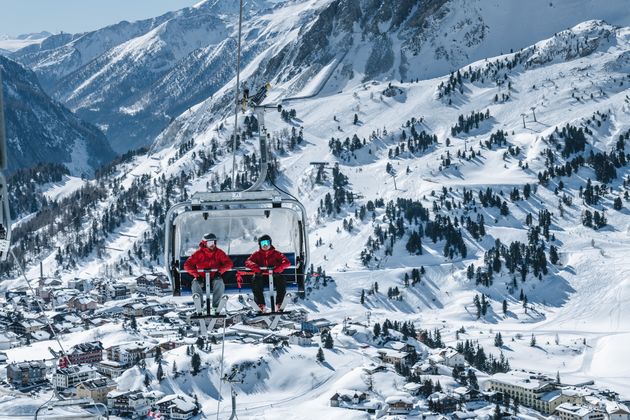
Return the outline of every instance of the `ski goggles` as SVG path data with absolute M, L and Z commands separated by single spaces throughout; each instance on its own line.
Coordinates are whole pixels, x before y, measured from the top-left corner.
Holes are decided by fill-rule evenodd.
M 263 240 L 260 242 L 260 246 L 262 247 L 267 246 L 271 246 L 271 241 L 269 240 Z

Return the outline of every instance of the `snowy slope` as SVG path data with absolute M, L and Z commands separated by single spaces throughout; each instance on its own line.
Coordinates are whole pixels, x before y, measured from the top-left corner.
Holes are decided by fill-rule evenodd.
M 583 123 L 595 113 L 611 110 L 611 122 L 599 130 L 594 143 L 595 150 L 610 150 L 613 141 L 630 127 L 626 75 L 627 69 L 628 29 L 617 30 L 592 20 L 524 50 L 525 64 L 509 74 L 512 87 L 511 99 L 505 103 L 494 103 L 494 95 L 507 92 L 506 87 L 490 83 L 467 83 L 456 107 L 437 99 L 437 87 L 445 78 L 398 84 L 405 93 L 391 99 L 381 95 L 388 83 L 358 84 L 336 95 L 291 102 L 306 133 L 306 145 L 282 159 L 284 186 L 303 199 L 313 220 L 311 241 L 322 237 L 324 247 L 312 247 L 315 262 L 334 272 L 337 288 L 333 296 L 316 299 L 308 308 L 328 317 L 339 319 L 349 315 L 355 319 L 364 319 L 366 307 L 358 302 L 361 290 L 368 290 L 374 281 L 382 282 L 381 289 L 400 284 L 402 275 L 412 267 L 424 265 L 430 280 L 419 292 L 406 292 L 406 304 L 391 307 L 384 298 L 368 306 L 376 320 L 395 315 L 397 319 L 419 320 L 424 326 L 440 326 L 445 319 L 452 332 L 461 325 L 475 325 L 474 316 L 463 308 L 471 305 L 474 289 L 465 277 L 464 268 L 499 237 L 504 243 L 513 240 L 526 240 L 527 232 L 522 223 L 526 214 L 546 207 L 554 213 L 553 232 L 560 246 L 562 263 L 543 284 L 525 283 L 525 291 L 541 315 L 528 314 L 499 286 L 481 289 L 494 299 L 495 313 L 499 313 L 501 300 L 507 296 L 513 316 L 489 318 L 493 330 L 527 334 L 532 331 L 550 335 L 555 331 L 585 338 L 593 346 L 581 352 L 582 363 L 569 367 L 568 358 L 556 357 L 540 368 L 552 373 L 572 374 L 576 381 L 595 377 L 599 383 L 627 393 L 623 380 L 630 372 L 610 371 L 605 360 L 619 357 L 614 349 L 627 345 L 630 314 L 624 305 L 628 300 L 627 272 L 630 267 L 622 256 L 627 250 L 629 221 L 627 212 L 607 212 L 611 228 L 596 232 L 580 224 L 582 206 L 577 197 L 561 218 L 557 213 L 557 199 L 551 190 L 540 187 L 533 201 L 512 203 L 510 218 L 499 217 L 498 212 L 486 211 L 489 237 L 477 246 L 470 242 L 468 260 L 451 262 L 442 256 L 440 247 L 419 257 L 406 256 L 404 249 L 396 249 L 394 256 L 386 258 L 378 271 L 365 271 L 357 257 L 372 230 L 369 222 L 362 224 L 351 234 L 341 230 L 341 218 L 316 220 L 317 206 L 328 189 L 313 185 L 314 173 L 309 161 L 337 161 L 328 148 L 329 136 L 368 138 L 371 133 L 384 128 L 397 137 L 404 122 L 413 118 L 425 117 L 421 127 L 439 135 L 440 144 L 435 152 L 415 157 L 407 155 L 391 161 L 398 174 L 394 191 L 392 177 L 385 172 L 387 148 L 395 144 L 390 136 L 370 142 L 371 156 L 360 150 L 356 161 L 340 162 L 343 173 L 349 177 L 351 189 L 368 199 L 427 198 L 426 207 L 431 203 L 430 193 L 446 187 L 460 192 L 462 187 L 474 190 L 489 186 L 508 192 L 514 187 L 537 183 L 536 173 L 544 167 L 540 154 L 544 147 L 541 139 L 567 123 Z M 529 165 L 529 171 L 520 170 L 517 158 L 504 159 L 502 150 L 484 151 L 481 160 L 459 162 L 456 169 L 440 172 L 440 155 L 449 149 L 452 155 L 465 144 L 476 145 L 498 128 L 508 131 L 509 142 L 522 148 L 520 161 Z M 486 109 L 493 115 L 492 123 L 464 138 L 451 138 L 451 147 L 444 144 L 458 115 Z M 193 131 L 203 140 L 216 135 L 211 126 L 206 132 L 194 131 L 201 121 L 187 113 L 180 132 L 187 136 Z M 570 45 L 575 39 L 592 40 L 594 48 L 584 57 L 570 53 Z M 576 195 L 578 186 L 593 172 L 580 170 L 579 179 L 571 182 L 571 194 Z M 273 131 L 279 132 L 285 124 L 272 114 L 267 117 Z M 516 358 L 512 365 L 526 367 L 531 354 L 525 348 L 525 355 Z M 355 113 L 359 114 L 360 126 L 351 124 Z M 570 95 L 578 91 L 584 99 L 579 102 Z M 471 65 L 482 69 L 487 63 L 483 60 Z M 535 123 L 530 108 L 535 105 L 537 119 Z M 616 192 L 619 187 L 619 178 L 611 185 Z M 598 97 L 590 99 L 590 92 L 599 93 Z M 223 123 L 231 130 L 229 117 Z M 524 112 L 527 128 L 522 127 Z M 617 176 L 627 175 L 627 168 Z
M 449 81 L 448 74 L 415 82 L 391 80 L 400 93 L 390 96 L 386 77 L 363 82 L 364 73 L 336 80 L 325 67 L 304 82 L 303 95 L 321 92 L 313 97 L 288 101 L 284 107 L 296 109 L 296 119 L 285 123 L 275 111 L 268 112 L 265 120 L 275 140 L 294 127 L 303 128 L 305 141 L 295 149 L 277 153 L 282 170 L 278 184 L 298 196 L 308 209 L 312 261 L 335 279 L 329 286 L 316 288 L 300 305 L 309 311 L 309 318 L 325 317 L 340 323 L 347 318 L 365 324 L 389 320 L 410 321 L 424 329 L 439 328 L 446 343 L 455 344 L 456 338 L 476 340 L 497 357 L 501 350 L 513 368 L 537 369 L 554 377 L 557 371 L 567 384 L 594 380 L 597 387 L 608 387 L 630 398 L 630 370 L 622 352 L 630 343 L 630 293 L 628 252 L 630 216 L 625 198 L 622 211 L 612 210 L 612 200 L 627 191 L 628 165 L 616 169 L 618 176 L 606 185 L 612 189 L 597 206 L 586 205 L 578 195 L 587 178 L 595 179 L 594 169 L 585 165 L 570 177 L 552 178 L 546 186 L 539 185 L 537 173 L 545 169 L 545 149 L 554 147 L 548 136 L 568 124 L 591 129 L 584 155 L 613 150 L 619 136 L 630 131 L 630 78 L 630 28 L 617 28 L 599 20 L 588 20 L 548 38 L 537 36 L 535 45 L 515 45 L 514 53 L 463 63 L 462 74 L 469 70 L 488 71 L 483 79 L 471 81 L 469 77 L 449 95 L 441 96 L 441 85 Z M 384 344 L 372 338 L 371 328 L 357 326 L 357 335 L 345 336 L 340 325 L 332 329 L 336 348 L 325 351 L 325 363 L 315 362 L 317 347 L 273 348 L 229 338 L 225 343 L 225 370 L 244 365 L 243 383 L 238 385 L 239 417 L 249 418 L 365 418 L 361 413 L 330 407 L 329 398 L 341 389 L 367 390 L 364 367 L 375 360 L 375 351 Z M 362 221 L 353 212 L 370 200 L 416 199 L 430 210 L 446 189 L 446 200 L 462 200 L 463 187 L 476 193 L 489 187 L 503 194 L 510 211 L 505 216 L 492 206 L 453 210 L 451 216 L 483 214 L 487 233 L 479 242 L 464 230 L 467 256 L 444 257 L 444 242 L 423 238 L 423 255 L 411 255 L 398 240 L 389 255 L 377 250 L 378 261 L 365 268 L 359 258 L 376 224 L 388 225 L 383 207 Z M 185 112 L 158 138 L 149 156 L 141 155 L 115 168 L 119 190 L 127 189 L 144 174 L 151 177 L 150 201 L 164 197 L 163 183 L 181 178 L 183 172 L 193 174 L 183 186 L 188 194 L 202 190 L 231 171 L 231 156 L 221 153 L 209 171 L 198 173 L 200 152 L 211 150 L 213 139 L 223 153 L 233 129 L 233 115 L 212 112 L 215 103 L 206 101 Z M 531 277 L 519 285 L 530 299 L 527 311 L 509 287 L 512 277 L 504 268 L 494 276 L 493 286 L 477 285 L 465 276 L 468 265 L 484 267 L 484 253 L 499 239 L 505 244 L 515 240 L 527 242 L 526 216 L 544 209 L 553 213 L 550 229 L 561 258 L 541 280 Z M 105 240 L 110 251 L 81 260 L 75 269 L 60 269 L 52 252 L 42 261 L 46 272 L 60 271 L 61 278 L 101 276 L 124 260 L 145 234 L 152 234 L 145 207 Z M 197 394 L 207 417 L 215 417 L 220 389 L 224 400 L 218 409 L 222 415 L 229 416 L 228 387 L 220 382 L 219 345 L 208 353 L 200 351 L 203 369 L 201 375 L 173 375 L 151 386 L 164 392 Z M 340 214 L 318 216 L 319 201 L 332 191 L 330 179 L 322 185 L 314 183 L 316 172 L 310 161 L 338 163 L 353 192 L 361 195 L 355 205 L 344 205 Z M 389 151 L 400 145 L 401 131 L 413 117 L 416 129 L 437 135 L 438 142 L 425 151 L 389 157 Z M 137 338 L 118 324 L 64 336 L 65 345 L 100 337 L 106 345 Z M 374 374 L 374 399 L 380 401 L 402 390 L 403 378 L 391 370 Z M 328 146 L 331 136 L 342 140 L 355 134 L 367 144 L 344 158 L 335 157 Z M 488 110 L 491 117 L 465 135 L 450 132 L 460 116 Z M 598 231 L 581 225 L 582 213 L 605 208 L 608 225 Z M 508 143 L 521 149 L 517 155 L 508 154 L 505 146 L 488 148 L 482 144 L 498 129 L 506 131 Z M 181 373 L 190 369 L 185 347 L 165 352 L 165 372 L 175 360 Z M 118 379 L 120 389 L 143 388 L 144 372 L 135 367 Z M 47 341 L 8 354 L 12 360 L 46 357 Z M 473 295 L 480 293 L 488 295 L 492 310 L 478 321 L 474 314 Z M 418 286 L 403 287 L 403 275 L 422 265 L 427 272 Z M 269 104 L 293 90 L 293 78 L 274 85 Z M 508 199 L 515 186 L 521 191 L 526 183 L 535 189 L 528 201 Z M 155 265 L 156 261 L 130 260 L 135 276 Z M 114 193 L 96 208 L 86 227 L 117 198 Z M 472 148 L 481 154 L 472 159 L 457 158 L 457 151 Z M 388 299 L 386 290 L 391 287 L 401 288 L 403 301 Z M 238 154 L 239 161 L 257 147 L 248 139 Z M 501 349 L 492 346 L 495 332 L 503 333 L 505 344 Z M 443 386 L 455 386 L 449 373 L 437 376 Z M 380 290 L 360 302 L 361 291 L 370 291 L 376 281 Z M 572 204 L 557 208 L 562 192 L 572 197 Z M 26 275 L 36 278 L 39 269 L 34 260 Z M 351 233 L 343 229 L 343 218 L 355 221 Z M 21 278 L 3 282 L 4 289 L 19 286 Z M 141 331 L 149 332 L 156 326 L 141 320 Z M 282 9 L 274 9 L 275 23 L 283 21 Z M 442 167 L 447 151 L 453 160 L 448 168 Z M 157 365 L 147 362 L 148 373 L 155 376 Z M 396 171 L 395 181 L 386 171 L 388 163 Z M 560 194 L 554 194 L 561 178 L 565 186 Z M 183 305 L 183 297 L 162 299 Z M 504 315 L 500 306 L 505 298 L 509 310 Z M 529 346 L 531 334 L 537 337 L 537 346 Z M 130 281 L 127 269 L 117 275 Z M 244 72 L 254 74 L 256 62 Z M 64 239 L 55 237 L 54 250 Z M 522 11 L 532 24 L 538 20 Z M 578 13 L 587 13 L 587 3 Z

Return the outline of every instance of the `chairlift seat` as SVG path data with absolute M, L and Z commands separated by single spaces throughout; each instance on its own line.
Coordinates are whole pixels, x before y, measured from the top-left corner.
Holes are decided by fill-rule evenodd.
M 250 290 L 252 286 L 253 274 L 247 275 L 241 275 L 242 281 L 239 288 L 237 277 L 237 272 L 244 272 L 253 273 L 245 265 L 245 261 L 249 258 L 250 254 L 229 254 L 228 256 L 233 263 L 233 269 L 226 271 L 222 276 L 225 284 L 226 294 L 235 291 L 241 292 Z M 283 253 L 292 264 L 281 273 L 275 273 L 273 277 L 280 276 L 285 280 L 286 284 L 287 290 L 296 290 L 300 292 L 304 292 L 304 277 L 303 268 L 300 263 L 296 264 L 296 256 L 294 252 Z M 180 287 L 174 292 L 178 295 L 191 295 L 191 285 L 193 278 L 190 274 L 185 271 L 184 266 L 185 262 L 191 256 L 181 256 L 178 261 L 178 272 L 179 276 L 174 283 Z M 205 287 L 204 283 L 201 287 Z
M 238 290 L 237 273 L 242 278 L 241 289 L 250 289 L 253 276 L 244 274 L 251 271 L 245 267 L 245 262 L 257 245 L 256 239 L 264 234 L 272 234 L 275 247 L 289 259 L 292 265 L 281 274 L 286 281 L 288 288 L 304 292 L 304 273 L 309 263 L 308 240 L 306 229 L 306 213 L 304 207 L 295 199 L 273 190 L 267 191 L 219 192 L 198 192 L 192 196 L 191 201 L 174 205 L 167 213 L 165 223 L 165 261 L 173 291 L 176 296 L 190 294 L 192 278 L 183 268 L 187 259 L 197 247 L 201 236 L 205 233 L 215 233 L 220 248 L 226 252 L 234 264 L 234 268 L 223 275 L 227 290 Z

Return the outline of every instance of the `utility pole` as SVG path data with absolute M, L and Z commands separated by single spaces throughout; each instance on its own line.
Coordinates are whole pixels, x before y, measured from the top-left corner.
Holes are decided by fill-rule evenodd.
M 525 118 L 526 114 L 524 113 L 521 114 L 523 121 L 523 128 L 526 128 L 525 122 Z
M 231 415 L 228 420 L 237 420 L 238 418 L 236 411 L 236 399 L 237 393 L 234 387 L 233 383 L 242 383 L 242 380 L 235 380 L 235 378 L 238 373 L 238 371 L 233 367 L 230 375 L 228 376 L 226 375 L 222 380 L 230 384 L 231 396 L 231 409 L 232 407 Z M 217 417 L 218 419 L 219 413 L 217 409 Z
M 392 172 L 389 174 L 391 175 L 393 179 L 394 185 L 395 190 L 397 190 L 396 182 L 396 178 L 394 173 Z
M 370 327 L 370 323 L 371 311 L 367 311 L 366 313 L 367 321 L 367 326 Z
M 530 106 L 531 112 L 532 110 L 534 122 L 537 122 L 535 112 L 536 106 L 532 106 L 531 108 Z

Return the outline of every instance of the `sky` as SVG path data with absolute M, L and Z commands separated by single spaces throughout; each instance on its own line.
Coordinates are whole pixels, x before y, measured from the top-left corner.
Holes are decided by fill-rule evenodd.
M 0 0 L 0 35 L 16 36 L 22 34 L 46 31 L 53 33 L 64 32 L 75 33 L 97 29 L 124 20 L 132 21 L 157 16 L 166 12 L 180 9 L 198 3 L 198 0 L 36 0 Z

